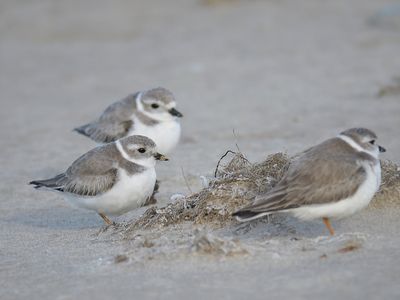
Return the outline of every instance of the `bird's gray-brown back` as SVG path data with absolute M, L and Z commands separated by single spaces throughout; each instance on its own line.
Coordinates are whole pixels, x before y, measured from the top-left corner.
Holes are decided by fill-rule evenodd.
M 245 208 L 254 211 L 275 211 L 299 207 L 303 205 L 320 204 L 339 201 L 353 195 L 366 177 L 366 170 L 360 161 L 364 160 L 372 164 L 376 163 L 376 159 L 365 153 L 358 152 L 345 142 L 339 138 L 333 138 L 307 150 L 302 153 L 292 161 L 286 173 L 279 183 L 269 192 L 256 198 L 253 204 Z
M 136 94 L 131 94 L 121 100 L 115 102 L 106 108 L 102 115 L 100 116 L 99 121 L 122 121 L 129 120 L 130 118 L 137 108 L 136 104 L 136 100 L 137 96 L 140 93 L 134 93 Z
M 139 93 L 135 93 L 128 96 L 121 100 L 114 103 L 109 106 L 97 120 L 74 129 L 75 131 L 89 137 L 99 143 L 109 143 L 114 141 L 127 135 L 134 125 L 131 118 L 137 109 L 136 104 L 136 98 Z
M 115 143 L 110 143 L 93 149 L 80 157 L 72 163 L 70 167 L 63 173 L 58 175 L 50 179 L 30 182 L 38 187 L 45 187 L 64 192 L 85 196 L 94 196 L 105 192 L 112 188 L 118 179 L 118 174 L 120 169 L 124 170 L 127 174 L 132 175 L 140 173 L 144 171 L 145 167 L 134 163 L 124 158 L 118 150 Z

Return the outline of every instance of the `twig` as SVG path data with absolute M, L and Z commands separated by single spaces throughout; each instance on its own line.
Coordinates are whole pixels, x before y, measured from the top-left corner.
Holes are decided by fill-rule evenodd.
M 241 151 L 238 145 L 238 140 L 237 136 L 235 132 L 235 129 L 233 129 L 233 134 L 236 141 L 235 146 L 236 144 L 236 147 L 239 153 L 241 153 Z
M 182 175 L 185 181 L 186 186 L 191 194 L 193 194 L 193 193 L 192 189 L 191 189 L 187 179 L 184 172 L 183 167 L 181 167 L 181 169 Z
M 217 174 L 220 163 L 229 153 L 234 154 L 236 155 L 237 153 L 231 150 L 228 150 L 219 160 L 216 167 L 214 174 L 215 179 L 217 176 Z

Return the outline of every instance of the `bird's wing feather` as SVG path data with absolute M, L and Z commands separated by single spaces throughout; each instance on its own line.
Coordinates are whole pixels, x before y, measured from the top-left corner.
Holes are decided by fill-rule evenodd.
M 305 153 L 303 157 L 292 163 L 286 174 L 278 184 L 272 190 L 265 194 L 258 196 L 252 204 L 240 210 L 242 211 L 263 212 L 270 212 L 295 208 L 303 205 L 322 204 L 339 201 L 353 195 L 360 185 L 366 179 L 366 172 L 364 167 L 358 164 L 356 158 L 342 155 L 340 153 L 336 155 L 332 154 L 317 158 Z
M 89 137 L 95 141 L 101 143 L 108 143 L 125 136 L 133 126 L 132 116 L 136 110 L 136 98 L 138 93 L 127 96 L 126 98 L 125 98 L 110 105 L 96 121 L 82 126 L 75 129 L 77 132 Z
M 104 121 L 111 120 L 109 121 L 114 121 L 118 120 L 121 121 L 130 119 L 130 118 L 136 109 L 137 109 L 136 104 L 136 100 L 138 93 L 134 94 L 132 94 L 119 101 L 115 102 L 106 108 L 106 109 L 102 114 L 99 119 L 99 120 Z
M 80 195 L 92 196 L 104 193 L 113 187 L 117 179 L 118 173 L 118 167 L 117 162 L 113 160 L 112 155 L 108 152 L 113 151 L 117 151 L 113 144 L 107 145 L 93 149 L 76 160 L 67 170 L 64 174 L 66 178 L 62 187 L 64 192 L 67 192 Z
M 133 126 L 133 120 L 127 120 L 123 121 L 119 120 L 99 120 L 94 122 L 75 129 L 78 132 L 89 137 L 95 141 L 99 143 L 109 143 L 114 141 L 127 135 L 129 131 Z

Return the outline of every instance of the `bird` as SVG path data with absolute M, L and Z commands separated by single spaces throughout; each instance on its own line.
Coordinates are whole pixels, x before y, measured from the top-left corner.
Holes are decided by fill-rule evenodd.
M 156 160 L 167 161 L 167 157 L 157 152 L 155 143 L 148 137 L 137 135 L 127 137 L 96 147 L 75 160 L 66 171 L 52 178 L 43 180 L 35 180 L 28 183 L 39 189 L 44 189 L 61 193 L 67 201 L 78 207 L 94 211 L 99 214 L 107 225 L 113 224 L 107 215 L 120 215 L 144 205 L 152 195 L 156 179 L 156 173 L 155 168 Z
M 156 143 L 158 151 L 164 154 L 170 154 L 172 150 L 176 147 L 179 141 L 181 133 L 181 126 L 179 120 L 184 115 L 176 109 L 176 101 L 174 95 L 168 90 L 161 87 L 151 89 L 131 94 L 107 107 L 98 119 L 92 122 L 74 129 L 77 132 L 91 139 L 100 144 L 112 142 L 123 137 L 134 135 L 143 135 L 148 137 Z
M 238 221 L 248 221 L 279 212 L 287 212 L 302 220 L 322 219 L 330 234 L 334 235 L 334 230 L 330 222 L 331 217 L 339 219 L 352 215 L 367 206 L 379 188 L 381 181 L 381 170 L 379 154 L 387 151 L 376 143 L 377 135 L 371 130 L 364 128 L 352 128 L 344 131 L 338 135 L 306 150 L 293 159 L 281 180 L 269 191 L 255 197 L 253 203 L 233 213 Z

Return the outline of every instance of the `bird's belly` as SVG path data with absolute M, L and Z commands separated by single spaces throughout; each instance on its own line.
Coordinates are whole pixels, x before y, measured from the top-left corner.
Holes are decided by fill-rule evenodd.
M 135 120 L 134 127 L 128 135 L 143 135 L 148 137 L 154 141 L 157 146 L 157 150 L 162 154 L 167 154 L 171 152 L 175 148 L 179 141 L 181 132 L 181 127 L 179 122 L 175 121 L 166 122 L 162 122 L 153 126 L 145 125 L 139 121 Z
M 67 196 L 67 200 L 78 207 L 96 211 L 99 213 L 103 213 L 107 215 L 120 215 L 144 205 L 146 201 L 152 194 L 156 179 L 155 168 L 151 169 L 148 169 L 139 174 L 131 175 L 127 174 L 124 170 L 120 170 L 118 180 L 116 184 L 111 189 L 105 193 L 97 196 L 87 197 L 71 197 L 71 195 Z
M 361 184 L 355 194 L 347 198 L 333 203 L 309 205 L 300 207 L 292 210 L 292 213 L 297 217 L 304 220 L 308 220 L 325 217 L 330 218 L 343 218 L 351 215 L 367 206 L 379 188 L 380 184 L 380 166 L 378 163 L 375 167 L 367 166 L 366 168 L 367 174 L 366 179 L 363 184 Z

